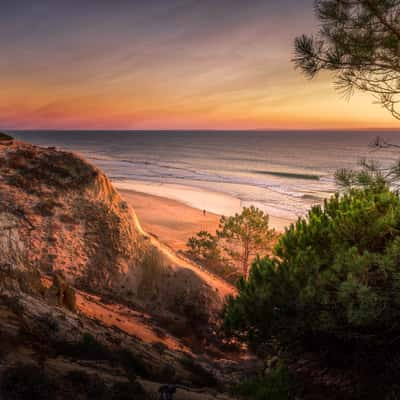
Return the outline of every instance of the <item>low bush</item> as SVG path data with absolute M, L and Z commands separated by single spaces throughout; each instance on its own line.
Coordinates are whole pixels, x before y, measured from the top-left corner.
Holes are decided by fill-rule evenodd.
M 12 139 L 14 138 L 9 135 L 2 132 L 0 132 L 0 141 L 5 141 L 14 140 Z
M 241 383 L 236 385 L 232 388 L 232 392 L 236 395 L 244 399 L 249 400 L 297 400 L 301 398 L 302 389 L 300 384 L 286 366 L 279 366 L 274 369 L 264 376 L 260 376 L 252 379 L 247 380 Z
M 54 151 L 41 152 L 34 148 L 20 148 L 8 154 L 8 162 L 15 173 L 10 178 L 14 177 L 17 175 L 24 178 L 27 186 L 33 192 L 40 192 L 40 184 L 43 183 L 48 186 L 52 186 L 59 191 L 72 190 L 70 189 L 82 190 L 89 185 L 93 183 L 98 175 L 98 171 L 84 160 L 71 153 Z

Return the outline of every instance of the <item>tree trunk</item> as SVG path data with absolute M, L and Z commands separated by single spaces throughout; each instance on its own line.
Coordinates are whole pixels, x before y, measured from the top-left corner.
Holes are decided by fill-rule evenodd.
M 249 260 L 249 244 L 247 243 L 245 243 L 244 248 L 243 260 L 242 262 L 243 274 L 246 281 L 248 279 L 249 269 L 249 264 L 248 266 Z

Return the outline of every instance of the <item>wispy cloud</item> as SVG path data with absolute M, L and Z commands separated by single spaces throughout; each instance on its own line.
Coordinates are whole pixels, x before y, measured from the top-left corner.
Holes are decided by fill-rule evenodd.
M 387 125 L 394 124 L 383 110 L 370 105 L 371 101 L 366 96 L 356 97 L 353 102 L 346 104 L 334 92 L 327 78 L 311 83 L 303 79 L 290 62 L 293 38 L 299 33 L 312 31 L 316 26 L 312 11 L 313 0 L 218 0 L 149 0 L 142 2 L 123 0 L 64 1 L 60 0 L 3 0 L 0 18 L 0 46 L 2 53 L 0 60 L 0 125 L 25 128 L 38 126 L 78 128 L 133 128 L 260 127 L 351 126 L 367 124 Z

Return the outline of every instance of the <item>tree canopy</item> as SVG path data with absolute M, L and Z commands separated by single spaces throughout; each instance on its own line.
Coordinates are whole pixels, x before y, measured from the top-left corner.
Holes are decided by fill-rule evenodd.
M 251 206 L 249 207 L 244 207 L 240 214 L 236 213 L 234 216 L 226 217 L 221 217 L 219 228 L 217 232 L 218 237 L 224 240 L 224 249 L 230 257 L 240 263 L 244 277 L 248 277 L 249 264 L 253 257 L 258 253 L 263 254 L 271 248 L 271 243 L 274 236 L 274 231 L 269 228 L 269 216 L 261 210 Z
M 275 236 L 274 230 L 269 228 L 269 217 L 262 210 L 252 207 L 243 207 L 242 212 L 229 217 L 221 216 L 219 224 L 219 228 L 214 235 L 206 231 L 200 231 L 194 236 L 188 239 L 187 245 L 188 249 L 187 254 L 192 258 L 206 267 L 220 274 L 226 279 L 236 281 L 237 277 L 241 275 L 238 271 L 238 265 L 242 270 L 243 276 L 247 278 L 249 265 L 257 254 L 264 255 L 271 249 L 272 240 Z
M 397 340 L 400 335 L 400 198 L 386 186 L 361 189 L 353 189 L 341 196 L 337 195 L 325 201 L 324 207 L 316 206 L 311 209 L 306 217 L 291 225 L 281 237 L 275 249 L 275 256 L 258 259 L 251 269 L 248 281 L 241 280 L 238 286 L 239 292 L 236 298 L 230 298 L 224 310 L 225 327 L 229 333 L 256 346 L 276 341 L 284 348 L 294 351 L 315 352 L 346 362 L 349 358 L 363 368 L 372 365 L 382 372 L 387 361 L 400 355 L 400 345 Z
M 294 63 L 308 76 L 312 78 L 324 70 L 331 71 L 336 79 L 336 86 L 347 95 L 351 95 L 355 89 L 372 93 L 380 104 L 391 112 L 395 118 L 400 119 L 400 111 L 398 107 L 400 99 L 400 0 L 317 0 L 315 6 L 316 14 L 321 24 L 319 32 L 315 35 L 309 36 L 303 35 L 295 38 L 295 52 Z

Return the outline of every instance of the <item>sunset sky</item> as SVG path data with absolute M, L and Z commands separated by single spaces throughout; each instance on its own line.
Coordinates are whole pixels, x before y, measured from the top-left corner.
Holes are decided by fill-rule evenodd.
M 329 74 L 309 82 L 289 61 L 293 54 L 293 40 L 296 35 L 314 32 L 318 26 L 313 14 L 313 0 L 79 0 L 1 0 L 0 23 L 0 128 L 9 129 L 266 129 L 375 128 L 396 127 L 400 124 L 367 95 L 356 95 L 348 102 L 335 92 Z

